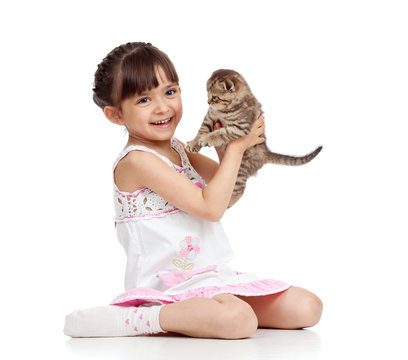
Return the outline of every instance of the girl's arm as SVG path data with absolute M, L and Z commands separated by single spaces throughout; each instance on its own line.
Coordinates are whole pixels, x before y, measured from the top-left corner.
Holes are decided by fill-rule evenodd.
M 222 161 L 211 180 L 207 183 L 207 187 L 203 190 L 196 186 L 185 176 L 175 171 L 162 160 L 156 156 L 148 152 L 132 151 L 127 156 L 127 165 L 131 176 L 137 179 L 137 183 L 149 188 L 167 200 L 174 206 L 192 215 L 211 221 L 218 221 L 228 207 L 237 176 L 243 154 L 245 150 L 255 145 L 263 142 L 264 138 L 260 137 L 264 131 L 263 119 L 259 119 L 255 123 L 249 135 L 233 141 L 228 144 Z
M 207 185 L 211 181 L 215 174 L 218 170 L 220 165 L 215 161 L 201 154 L 197 153 L 186 152 L 190 162 L 192 166 L 204 180 Z M 221 163 L 221 158 L 220 161 Z

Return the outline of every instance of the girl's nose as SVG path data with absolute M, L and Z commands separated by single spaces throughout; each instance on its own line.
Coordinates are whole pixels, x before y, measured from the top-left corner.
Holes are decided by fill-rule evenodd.
M 169 107 L 166 101 L 166 99 L 159 99 L 156 101 L 156 105 L 155 110 L 157 113 L 166 113 L 168 111 Z

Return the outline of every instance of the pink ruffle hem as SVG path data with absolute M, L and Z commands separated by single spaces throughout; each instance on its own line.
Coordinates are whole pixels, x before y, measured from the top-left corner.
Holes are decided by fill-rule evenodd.
M 235 295 L 246 296 L 260 296 L 269 295 L 281 292 L 288 289 L 291 285 L 285 283 L 277 280 L 267 279 L 265 280 L 258 280 L 247 283 L 236 284 L 228 285 L 220 287 L 216 286 L 212 286 L 190 289 L 178 294 L 169 295 L 157 290 L 150 288 L 143 288 L 141 287 L 132 289 L 118 296 L 112 301 L 110 305 L 129 306 L 139 306 L 148 303 L 155 303 L 168 304 L 178 302 L 192 298 L 200 297 L 211 298 L 217 295 L 226 293 Z

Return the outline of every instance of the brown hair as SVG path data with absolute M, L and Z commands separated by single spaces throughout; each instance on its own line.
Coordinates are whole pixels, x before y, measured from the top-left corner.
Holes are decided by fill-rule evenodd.
M 150 43 L 138 42 L 131 42 L 117 47 L 108 54 L 99 65 L 94 77 L 93 100 L 102 110 L 106 106 L 119 106 L 122 101 L 132 96 L 153 88 L 159 85 L 156 75 L 157 68 L 161 67 L 170 81 L 178 84 L 179 81 L 177 73 L 173 64 L 167 55 Z

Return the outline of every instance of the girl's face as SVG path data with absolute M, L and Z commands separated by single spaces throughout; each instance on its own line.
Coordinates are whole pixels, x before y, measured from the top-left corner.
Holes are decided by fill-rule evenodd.
M 162 69 L 158 68 L 156 75 L 159 82 L 158 87 L 152 89 L 142 94 L 138 94 L 133 97 L 127 99 L 122 102 L 120 111 L 123 124 L 126 125 L 130 137 L 144 141 L 157 142 L 169 140 L 174 134 L 182 115 L 182 105 L 179 86 L 175 83 L 171 83 Z

